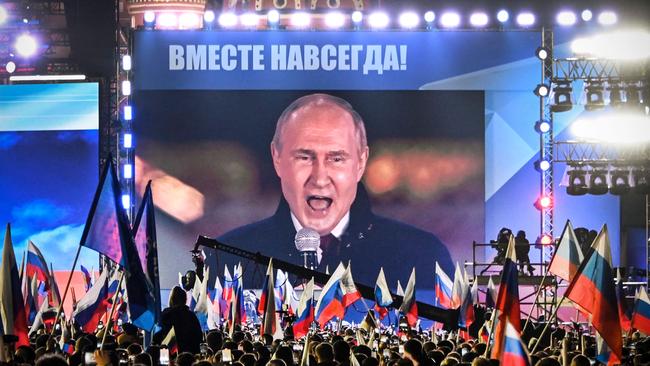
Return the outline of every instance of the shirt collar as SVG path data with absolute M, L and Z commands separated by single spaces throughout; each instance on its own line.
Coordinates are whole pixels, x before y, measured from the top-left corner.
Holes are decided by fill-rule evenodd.
M 336 238 L 340 238 L 343 234 L 349 223 L 350 219 L 350 215 L 349 210 L 334 228 L 331 232 Z M 291 211 L 290 216 L 296 231 L 296 232 L 300 231 L 303 227 L 299 221 Z

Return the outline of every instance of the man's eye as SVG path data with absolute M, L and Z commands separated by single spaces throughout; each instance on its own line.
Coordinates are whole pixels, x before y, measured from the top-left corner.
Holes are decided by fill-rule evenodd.
M 306 155 L 298 155 L 300 156 L 296 156 L 296 160 L 304 161 L 308 161 L 311 160 L 311 157 Z
M 343 162 L 345 161 L 345 158 L 342 156 L 335 156 L 330 158 L 330 160 L 333 162 L 338 162 L 336 163 Z

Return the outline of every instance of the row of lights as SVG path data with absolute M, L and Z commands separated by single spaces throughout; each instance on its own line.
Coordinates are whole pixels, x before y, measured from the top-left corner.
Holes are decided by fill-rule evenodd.
M 616 168 L 609 170 L 605 168 L 593 168 L 587 171 L 585 167 L 574 167 L 568 172 L 569 182 L 566 189 L 568 195 L 577 196 L 589 194 L 594 195 L 603 195 L 609 193 L 615 195 L 622 195 L 630 193 L 645 195 L 650 193 L 650 172 L 646 170 L 634 170 L 623 168 Z
M 247 28 L 257 28 L 264 17 L 257 13 L 251 12 L 238 15 L 233 12 L 224 12 L 217 16 L 213 10 L 206 10 L 203 15 L 203 24 L 206 29 L 213 28 L 215 20 L 221 28 L 233 28 L 240 26 Z M 144 14 L 144 22 L 145 28 L 152 29 L 157 26 L 161 28 L 169 28 L 192 29 L 200 27 L 198 15 L 193 13 L 184 13 L 179 15 L 169 12 L 162 12 L 156 13 L 149 11 Z M 423 20 L 427 29 L 433 29 L 438 15 L 432 11 L 428 11 L 421 15 L 415 12 L 408 11 L 400 14 L 397 19 L 400 27 L 407 29 L 415 29 L 420 27 Z M 370 28 L 377 29 L 387 28 L 391 23 L 388 13 L 376 11 L 367 15 L 367 24 Z M 461 26 L 462 17 L 459 13 L 448 11 L 440 14 L 438 24 L 441 28 L 456 28 Z M 346 24 L 347 15 L 340 12 L 331 12 L 324 15 L 324 23 L 328 28 L 335 29 L 343 28 Z M 309 28 L 312 22 L 312 14 L 304 12 L 295 12 L 290 15 L 290 25 L 296 29 Z M 467 20 L 469 25 L 476 28 L 485 27 L 491 23 L 490 15 L 486 12 L 476 12 L 469 15 Z M 577 23 L 578 15 L 571 11 L 562 11 L 556 15 L 556 23 L 561 26 L 571 26 Z M 516 15 L 515 20 L 520 27 L 531 27 L 537 22 L 534 14 L 530 12 L 521 12 Z M 612 11 L 601 11 L 597 18 L 600 25 L 612 25 L 617 23 L 619 17 Z M 266 24 L 270 29 L 278 28 L 280 21 L 280 13 L 276 10 L 271 10 L 266 15 Z M 350 16 L 353 27 L 357 29 L 362 26 L 365 15 L 360 11 L 354 11 Z M 497 12 L 495 16 L 499 24 L 504 25 L 510 21 L 510 14 L 507 10 L 503 9 Z M 581 11 L 580 18 L 585 22 L 590 22 L 593 18 L 593 13 L 589 9 Z
M 132 88 L 130 80 L 128 78 L 129 74 L 132 69 L 132 59 L 130 55 L 126 54 L 122 56 L 121 63 L 121 67 L 126 76 L 126 77 L 121 83 L 121 92 L 124 99 L 124 104 L 122 107 L 122 119 L 124 122 L 125 131 L 122 135 L 122 146 L 126 153 L 127 159 L 131 156 L 133 156 L 133 136 L 131 132 L 130 125 L 133 118 L 133 109 L 130 103 L 130 97 L 132 93 Z M 127 182 L 127 186 L 129 185 L 134 177 L 134 166 L 130 160 L 122 166 L 122 176 Z M 122 204 L 125 209 L 130 212 L 132 202 L 130 192 L 128 189 L 126 194 L 122 194 Z

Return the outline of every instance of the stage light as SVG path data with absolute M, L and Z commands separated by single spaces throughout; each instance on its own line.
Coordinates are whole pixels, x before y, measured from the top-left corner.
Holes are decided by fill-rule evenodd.
M 132 111 L 132 106 L 128 105 L 125 105 L 123 108 L 123 116 L 125 121 L 131 121 L 133 116 Z
M 543 160 L 539 160 L 534 163 L 535 167 L 535 169 L 541 172 L 543 172 L 548 170 L 551 168 L 551 164 L 548 160 L 542 159 Z
M 629 193 L 631 189 L 630 185 L 629 176 L 630 172 L 627 170 L 617 170 L 611 174 L 611 185 L 609 189 L 610 193 L 614 195 L 621 195 Z
M 549 88 L 548 85 L 544 84 L 539 84 L 534 90 L 535 95 L 536 95 L 539 97 L 544 97 L 548 96 L 549 92 Z
M 628 144 L 647 143 L 650 139 L 650 117 L 642 113 L 635 111 L 627 111 L 615 109 L 600 113 L 599 117 L 585 118 L 580 118 L 573 122 L 571 126 L 571 131 L 574 136 L 582 141 L 605 142 L 623 144 Z
M 125 71 L 130 71 L 132 67 L 132 60 L 130 55 L 123 55 L 122 58 L 122 69 Z
M 237 25 L 238 21 L 238 19 L 235 13 L 231 12 L 224 12 L 219 15 L 218 20 L 219 25 L 223 28 L 231 28 Z
M 548 234 L 543 234 L 539 237 L 538 242 L 539 244 L 544 245 L 549 245 L 553 244 L 554 240 L 552 236 Z
M 398 20 L 401 27 L 407 29 L 412 29 L 418 27 L 419 23 L 420 23 L 420 19 L 419 15 L 414 12 L 405 12 L 400 15 Z
M 127 133 L 123 135 L 123 147 L 129 149 L 133 147 L 133 142 L 132 135 L 131 133 Z
M 568 172 L 569 178 L 569 183 L 566 189 L 567 194 L 573 196 L 579 196 L 584 195 L 588 192 L 588 188 L 586 182 L 586 175 L 584 171 L 577 168 Z
M 195 29 L 199 28 L 200 24 L 200 20 L 199 15 L 195 13 L 185 12 L 180 15 L 179 20 L 179 28 L 182 29 Z
M 123 208 L 128 210 L 129 208 L 130 210 L 131 203 L 131 199 L 130 195 L 124 194 L 126 195 L 122 195 L 121 199 Z
M 582 20 L 586 22 L 588 22 L 592 20 L 593 16 L 592 10 L 586 9 L 582 11 L 581 16 Z
M 249 12 L 242 14 L 240 17 L 240 21 L 243 26 L 249 28 L 256 28 L 259 24 L 259 17 L 256 13 L 250 12 Z
M 267 22 L 270 28 L 277 28 L 278 25 L 280 20 L 280 15 L 278 11 L 274 9 L 271 9 L 267 14 Z
M 291 15 L 291 25 L 296 28 L 308 28 L 311 23 L 311 17 L 308 13 L 302 12 L 296 12 Z
M 500 23 L 504 23 L 508 21 L 509 19 L 509 13 L 507 10 L 503 9 L 502 9 L 498 11 L 497 15 L 497 19 Z
M 204 22 L 207 23 L 213 23 L 215 19 L 215 14 L 213 10 L 206 10 L 203 15 Z
M 460 16 L 458 13 L 452 12 L 446 12 L 441 15 L 440 20 L 441 25 L 446 28 L 454 28 L 459 26 L 460 24 Z
M 601 81 L 593 80 L 588 80 L 585 89 L 586 95 L 586 99 L 585 110 L 590 111 L 600 109 L 604 107 L 604 88 Z
M 363 18 L 363 14 L 362 12 L 357 10 L 352 13 L 351 18 L 352 22 L 356 25 L 358 25 L 362 22 Z
M 14 46 L 15 49 L 18 54 L 23 57 L 28 57 L 32 56 L 36 53 L 37 49 L 37 43 L 36 39 L 32 36 L 28 34 L 22 34 L 17 37 Z
M 642 30 L 620 30 L 600 34 L 587 38 L 580 38 L 572 42 L 571 46 L 573 53 L 608 59 L 625 60 L 638 60 L 645 59 L 650 57 L 650 33 Z
M 131 179 L 133 176 L 133 169 L 132 164 L 124 164 L 123 167 L 123 178 L 127 179 Z
M 433 23 L 435 20 L 435 12 L 431 11 L 427 11 L 426 13 L 425 11 L 424 18 L 425 22 L 429 24 Z
M 607 175 L 607 171 L 602 169 L 595 169 L 591 171 L 589 188 L 588 192 L 593 195 L 605 195 L 608 191 Z
M 368 22 L 371 28 L 379 29 L 382 28 L 386 28 L 389 24 L 390 20 L 387 14 L 383 12 L 375 12 L 370 14 L 368 18 Z
M 518 13 L 516 20 L 517 24 L 523 27 L 527 27 L 532 26 L 535 22 L 535 15 L 529 12 Z
M 619 107 L 623 105 L 621 91 L 622 93 L 622 88 L 620 84 L 615 82 L 611 82 L 610 81 L 608 91 L 609 89 L 609 105 L 613 107 Z
M 541 196 L 534 202 L 534 206 L 539 210 L 545 210 L 551 208 L 552 204 L 552 200 L 551 197 L 547 196 Z
M 570 81 L 566 80 L 561 80 L 563 81 L 558 81 L 558 83 L 553 89 L 554 104 L 550 106 L 551 112 L 564 112 L 568 111 L 572 109 L 572 86 Z
M 148 23 L 154 23 L 156 18 L 156 16 L 154 12 L 152 11 L 146 11 L 144 14 L 144 20 L 145 24 Z
M 562 11 L 557 15 L 556 19 L 557 23 L 562 26 L 571 26 L 575 24 L 577 20 L 576 14 L 572 11 Z
M 178 18 L 176 14 L 174 13 L 166 12 L 162 12 L 164 13 L 159 13 L 156 18 L 156 22 L 158 26 L 165 28 L 174 28 L 178 27 Z
M 549 57 L 550 53 L 548 48 L 544 47 L 538 47 L 535 52 L 536 56 L 541 60 L 545 60 Z
M 129 80 L 123 80 L 121 85 L 122 87 L 122 93 L 124 96 L 128 96 L 131 95 L 131 84 Z
M 340 12 L 332 12 L 325 14 L 324 22 L 327 27 L 333 29 L 338 29 L 344 26 L 345 22 L 345 16 Z
M 10 74 L 16 71 L 16 66 L 15 62 L 11 61 L 8 61 L 5 66 L 5 70 Z
M 632 191 L 637 194 L 645 195 L 650 194 L 650 176 L 649 172 L 645 170 L 635 172 L 633 176 L 634 187 L 633 187 Z
M 549 122 L 544 120 L 540 120 L 542 121 L 537 121 L 535 125 L 535 130 L 540 133 L 546 133 L 551 130 L 551 126 Z
M 482 27 L 487 25 L 489 21 L 489 18 L 487 14 L 483 12 L 478 12 L 470 15 L 470 24 L 475 27 Z
M 598 19 L 599 24 L 607 26 L 611 25 L 616 24 L 618 19 L 616 14 L 612 11 L 604 11 L 599 14 Z
M 8 18 L 8 14 L 5 8 L 0 3 L 0 25 L 4 24 Z

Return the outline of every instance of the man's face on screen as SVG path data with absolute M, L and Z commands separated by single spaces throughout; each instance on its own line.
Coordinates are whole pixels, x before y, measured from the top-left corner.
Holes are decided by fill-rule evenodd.
M 279 146 L 271 145 L 275 170 L 281 181 L 282 190 L 292 212 L 304 227 L 309 227 L 324 235 L 329 233 L 349 210 L 356 196 L 357 185 L 364 172 L 368 155 L 367 147 L 361 148 L 352 117 L 344 109 L 332 104 L 323 105 L 307 105 L 295 111 L 282 128 Z

